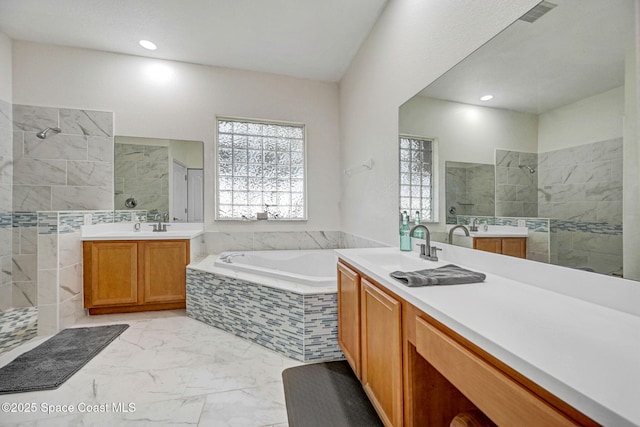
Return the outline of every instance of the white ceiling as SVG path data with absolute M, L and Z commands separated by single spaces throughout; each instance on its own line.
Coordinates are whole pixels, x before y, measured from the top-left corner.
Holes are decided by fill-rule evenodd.
M 339 81 L 386 4 L 388 0 L 106 0 L 0 0 L 0 31 L 13 39 L 115 52 L 143 56 L 272 73 L 325 81 Z M 155 52 L 148 51 L 137 45 L 140 39 L 152 40 L 159 47 Z
M 538 114 L 623 85 L 624 81 L 624 62 L 625 50 L 633 45 L 635 38 L 635 0 L 548 0 L 559 5 L 534 23 L 517 21 L 425 89 L 418 95 L 464 103 Z M 492 94 L 495 98 L 488 102 L 482 102 L 478 99 L 485 94 Z

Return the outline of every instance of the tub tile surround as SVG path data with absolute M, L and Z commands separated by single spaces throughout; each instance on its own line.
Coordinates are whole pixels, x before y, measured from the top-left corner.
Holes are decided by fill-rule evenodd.
M 318 249 L 330 249 L 360 247 L 384 247 L 390 245 L 348 233 L 337 231 L 306 231 L 302 232 L 204 232 L 206 249 L 208 254 L 216 254 L 227 251 L 275 250 Z
M 296 360 L 305 361 L 335 360 L 343 357 L 337 341 L 337 292 L 300 294 L 255 283 L 246 280 L 228 277 L 190 267 L 187 270 L 187 315 L 202 322 L 256 343 Z

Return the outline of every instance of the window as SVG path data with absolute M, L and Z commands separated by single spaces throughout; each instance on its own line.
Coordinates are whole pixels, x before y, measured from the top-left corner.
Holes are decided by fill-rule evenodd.
M 419 211 L 423 222 L 435 222 L 434 207 L 434 199 L 433 178 L 435 174 L 434 167 L 434 157 L 435 140 L 426 138 L 400 135 L 400 210 L 408 212 L 413 217 L 414 212 Z
M 293 220 L 306 220 L 305 149 L 305 127 L 301 124 L 270 122 L 218 117 L 217 121 L 218 137 L 217 190 L 217 202 L 216 220 L 233 220 L 256 219 L 259 212 L 268 212 L 268 219 Z

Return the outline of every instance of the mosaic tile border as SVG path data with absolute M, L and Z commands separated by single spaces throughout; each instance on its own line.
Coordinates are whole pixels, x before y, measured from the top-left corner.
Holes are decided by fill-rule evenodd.
M 12 222 L 13 227 L 36 227 L 38 224 L 38 213 L 36 212 L 17 211 L 12 214 L 13 217 Z
M 343 358 L 337 339 L 337 293 L 309 295 L 302 295 L 250 282 L 187 268 L 187 312 L 188 316 L 256 343 L 291 358 L 302 361 L 334 360 Z
M 612 235 L 623 235 L 623 224 L 613 224 L 605 222 L 585 222 L 562 220 L 551 220 L 551 232 L 564 231 L 571 231 L 597 234 Z
M 0 214 L 0 228 L 8 228 L 13 226 L 13 216 L 11 212 L 3 212 L 1 213 Z
M 38 226 L 38 235 L 44 235 L 57 234 L 58 230 L 58 212 L 37 212 Z
M 37 328 L 38 312 L 37 307 L 26 307 L 22 308 L 12 308 L 0 313 L 0 354 L 8 351 L 36 337 L 38 332 Z

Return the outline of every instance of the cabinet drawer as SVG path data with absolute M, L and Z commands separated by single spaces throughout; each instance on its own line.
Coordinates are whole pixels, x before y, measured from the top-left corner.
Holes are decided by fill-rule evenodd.
M 451 337 L 421 318 L 416 316 L 416 351 L 494 422 L 501 426 L 574 426 L 578 425 L 502 372 L 461 345 Z

